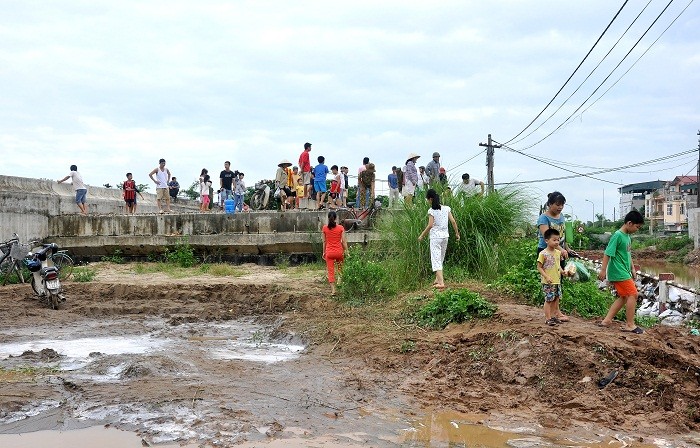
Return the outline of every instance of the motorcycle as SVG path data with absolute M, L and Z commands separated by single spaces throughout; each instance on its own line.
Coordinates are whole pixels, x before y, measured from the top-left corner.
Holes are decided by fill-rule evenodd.
M 31 285 L 33 290 L 38 297 L 45 300 L 52 309 L 58 309 L 59 303 L 65 301 L 65 297 L 62 294 L 62 289 L 59 276 L 59 268 L 53 265 L 50 255 L 55 254 L 59 247 L 54 243 L 44 244 L 40 249 L 31 252 L 27 255 L 26 264 L 31 274 Z
M 255 190 L 252 196 L 251 201 L 251 205 L 254 210 L 261 210 L 266 208 L 268 204 L 270 197 L 270 187 L 266 181 L 260 181 L 255 184 Z

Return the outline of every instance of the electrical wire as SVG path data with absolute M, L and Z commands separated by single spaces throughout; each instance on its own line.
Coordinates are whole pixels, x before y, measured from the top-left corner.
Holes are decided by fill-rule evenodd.
M 534 129 L 527 134 L 516 141 L 512 142 L 512 144 L 516 144 L 522 141 L 537 131 L 559 112 L 563 107 L 581 88 L 612 52 L 617 46 L 623 38 L 646 10 L 652 1 L 653 0 L 649 0 L 642 10 L 637 15 L 634 19 L 608 51 L 593 69 L 588 74 L 584 79 L 572 93 L 558 106 L 556 110 Z M 511 140 L 505 143 L 511 143 L 512 139 Z
M 544 164 L 555 167 L 564 171 L 572 173 L 573 175 L 527 181 L 511 182 L 505 184 L 523 184 L 566 179 L 580 177 L 587 177 L 596 180 L 617 185 L 623 185 L 620 183 L 611 181 L 604 179 L 593 177 L 596 175 L 617 171 L 666 160 L 687 155 L 692 153 L 696 153 L 697 149 L 693 149 L 678 153 L 669 155 L 646 161 L 618 167 L 603 169 L 587 173 L 580 173 L 557 165 L 548 160 L 543 159 L 510 147 L 502 143 L 502 147 L 508 150 L 532 159 Z
M 637 46 L 646 35 L 661 17 L 670 6 L 674 0 L 670 0 L 661 12 L 630 49 L 622 59 L 596 88 L 577 109 L 573 112 L 558 126 L 552 131 L 536 142 L 521 149 L 523 150 L 527 150 L 537 145 L 545 140 L 555 133 L 569 122 L 569 121 L 595 94 L 620 66 Z
M 675 23 L 694 1 L 695 0 L 690 0 L 688 4 L 685 7 L 664 30 L 652 43 L 634 62 L 613 84 L 609 87 L 595 100 L 582 111 L 580 115 L 582 115 L 595 104 L 616 85 L 633 68 L 647 53 L 668 30 Z
M 514 137 L 505 143 L 509 143 L 515 139 L 528 129 L 544 112 L 552 103 L 555 99 L 577 72 L 595 48 L 627 4 L 629 0 L 625 0 L 623 4 L 595 42 L 576 68 L 565 82 L 543 109 L 539 113 L 529 124 Z
M 446 169 L 447 172 L 451 171 L 463 165 L 477 157 L 485 152 L 487 150 L 483 149 L 485 150 L 481 150 L 480 152 L 469 158 L 450 168 Z

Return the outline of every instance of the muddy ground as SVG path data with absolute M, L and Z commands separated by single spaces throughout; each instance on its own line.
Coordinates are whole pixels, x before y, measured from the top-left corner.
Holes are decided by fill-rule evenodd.
M 151 339 L 187 341 L 178 348 L 164 349 L 151 356 L 133 356 L 123 359 L 96 351 L 89 369 L 76 374 L 46 367 L 62 355 L 51 347 L 0 360 L 0 432 L 85 426 L 85 421 L 104 423 L 140 433 L 146 443 L 173 442 L 223 446 L 278 437 L 342 435 L 359 446 L 425 446 L 402 435 L 427 410 L 449 410 L 477 416 L 474 421 L 508 428 L 527 427 L 530 432 L 586 435 L 625 434 L 631 446 L 645 446 L 656 438 L 670 439 L 670 446 L 700 446 L 700 339 L 682 328 L 655 327 L 640 335 L 596 327 L 593 322 L 572 317 L 572 321 L 556 327 L 543 326 L 541 311 L 504 295 L 479 282 L 451 286 L 473 289 L 499 305 L 495 319 L 450 326 L 443 331 L 429 331 L 414 325 L 408 315 L 433 296 L 430 288 L 369 307 L 349 308 L 326 297 L 322 271 L 299 268 L 281 269 L 244 264 L 240 276 L 220 278 L 207 275 L 176 279 L 163 274 L 134 274 L 133 265 L 97 264 L 98 276 L 90 283 L 66 282 L 68 300 L 59 311 L 51 311 L 34 300 L 28 285 L 0 287 L 0 344 L 35 338 L 78 333 L 84 336 L 121 336 L 145 331 Z M 306 345 L 301 357 L 274 363 L 212 358 L 205 343 L 229 338 L 226 322 L 252 322 L 265 328 L 265 335 L 250 334 L 251 340 Z M 601 390 L 597 382 L 617 370 L 614 381 Z M 36 409 L 37 403 L 54 403 L 46 409 Z M 25 419 L 12 418 L 23 413 L 35 416 Z

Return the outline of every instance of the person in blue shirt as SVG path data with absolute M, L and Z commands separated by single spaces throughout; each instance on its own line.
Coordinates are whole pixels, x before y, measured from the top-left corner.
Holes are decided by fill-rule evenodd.
M 398 181 L 397 171 L 397 167 L 393 165 L 392 169 L 392 173 L 388 175 L 389 197 L 389 207 L 391 208 L 398 203 L 400 195 Z
M 325 200 L 327 188 L 326 187 L 326 178 L 329 171 L 328 167 L 324 164 L 325 160 L 325 156 L 320 156 L 316 159 L 318 160 L 318 165 L 313 169 L 314 177 L 314 190 L 317 195 L 317 208 L 318 210 L 322 209 Z

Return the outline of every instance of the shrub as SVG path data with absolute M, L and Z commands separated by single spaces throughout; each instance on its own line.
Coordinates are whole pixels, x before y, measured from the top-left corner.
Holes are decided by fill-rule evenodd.
M 523 298 L 529 303 L 536 306 L 542 306 L 544 301 L 539 273 L 536 267 L 536 257 L 537 242 L 530 240 L 509 244 L 506 259 L 509 263 L 509 267 L 496 283 L 503 290 Z M 586 282 L 572 282 L 566 279 L 562 279 L 562 299 L 559 307 L 566 313 L 574 312 L 580 316 L 586 318 L 604 316 L 614 300 L 613 296 L 607 291 L 599 290 L 593 276 Z
M 118 264 L 124 264 L 126 261 L 124 257 L 123 258 L 122 253 L 120 249 L 115 249 L 112 254 L 107 256 L 102 256 L 101 261 L 113 263 Z
M 488 318 L 492 316 L 497 309 L 496 305 L 489 302 L 478 294 L 464 289 L 448 290 L 436 293 L 434 299 L 417 311 L 416 318 L 422 325 L 436 329 L 442 329 L 452 322 L 459 323 L 476 318 Z
M 384 268 L 379 261 L 369 259 L 366 253 L 363 252 L 361 248 L 351 248 L 345 259 L 340 277 L 341 281 L 338 286 L 339 295 L 339 299 L 352 305 L 358 305 L 384 298 L 396 292 L 393 284 L 389 279 L 388 275 Z
M 194 254 L 194 250 L 185 237 L 176 244 L 174 249 L 171 250 L 166 248 L 164 256 L 166 261 L 183 267 L 190 267 L 196 264 L 197 260 Z
M 79 282 L 89 282 L 93 281 L 96 275 L 96 270 L 85 267 L 77 267 L 73 273 L 73 277 L 74 281 Z

